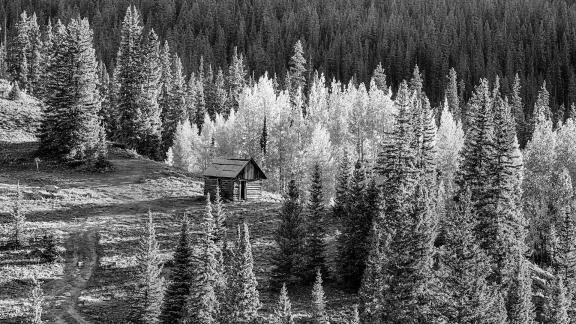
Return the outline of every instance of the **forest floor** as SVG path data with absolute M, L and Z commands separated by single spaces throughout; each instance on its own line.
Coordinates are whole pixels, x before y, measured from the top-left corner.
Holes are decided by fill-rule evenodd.
M 46 294 L 45 316 L 47 323 L 126 323 L 130 317 L 135 293 L 136 256 L 139 235 L 143 228 L 148 210 L 152 210 L 163 259 L 169 261 L 177 243 L 181 216 L 187 212 L 193 221 L 192 234 L 197 233 L 199 221 L 204 209 L 203 184 L 198 176 L 177 171 L 164 164 L 131 156 L 126 151 L 112 151 L 111 160 L 114 170 L 107 173 L 91 173 L 42 162 L 36 167 L 33 156 L 38 143 L 21 141 L 8 142 L 0 140 L 0 183 L 0 239 L 6 240 L 10 229 L 8 224 L 11 201 L 16 197 L 18 183 L 23 193 L 27 222 L 27 235 L 30 239 L 30 245 L 16 250 L 0 250 L 0 323 L 18 323 L 28 311 L 28 297 L 32 287 L 30 277 L 37 276 Z M 277 217 L 281 204 L 276 196 L 267 194 L 264 200 L 256 202 L 238 202 L 225 204 L 230 232 L 235 234 L 236 225 L 244 221 L 250 226 L 256 273 L 263 307 L 262 314 L 270 316 L 278 296 L 267 288 L 272 262 L 271 257 L 275 249 L 273 234 L 278 222 Z M 334 323 L 344 323 L 340 320 L 349 316 L 356 297 L 327 283 L 325 287 L 329 312 Z M 33 254 L 40 244 L 38 238 L 47 232 L 56 235 L 63 262 L 43 263 Z M 300 286 L 289 288 L 294 314 L 303 321 L 309 315 L 311 287 Z M 170 261 L 164 267 L 165 276 L 170 272 Z

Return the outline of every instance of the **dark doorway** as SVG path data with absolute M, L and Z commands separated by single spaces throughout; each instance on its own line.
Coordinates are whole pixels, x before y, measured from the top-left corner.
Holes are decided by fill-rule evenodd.
M 240 181 L 240 199 L 242 200 L 246 200 L 246 181 Z

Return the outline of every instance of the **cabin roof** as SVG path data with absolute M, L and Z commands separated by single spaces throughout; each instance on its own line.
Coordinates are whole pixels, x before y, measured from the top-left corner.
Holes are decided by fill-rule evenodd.
M 214 159 L 205 171 L 204 170 L 203 176 L 207 177 L 228 178 L 237 178 L 244 169 L 248 164 L 252 162 L 257 170 L 262 173 L 262 179 L 267 179 L 264 173 L 254 160 L 252 158 L 248 159 L 244 159 L 230 158 L 227 159 L 223 158 Z

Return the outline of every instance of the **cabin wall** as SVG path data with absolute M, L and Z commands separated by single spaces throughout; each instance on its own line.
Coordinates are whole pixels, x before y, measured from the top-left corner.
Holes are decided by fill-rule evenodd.
M 261 191 L 262 183 L 261 179 L 256 181 L 251 181 L 247 182 L 246 187 L 246 199 L 249 200 L 256 200 L 261 198 Z
M 233 200 L 235 191 L 235 180 L 231 179 L 206 178 L 205 177 L 204 194 L 210 193 L 211 197 L 215 197 L 216 193 L 216 189 L 218 185 L 218 180 L 220 180 L 220 190 L 221 198 L 227 200 Z

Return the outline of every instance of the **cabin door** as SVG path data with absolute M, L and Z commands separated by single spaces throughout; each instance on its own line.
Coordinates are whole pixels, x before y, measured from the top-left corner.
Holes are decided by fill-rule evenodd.
M 246 181 L 240 181 L 240 200 L 246 200 L 246 189 L 247 191 Z

